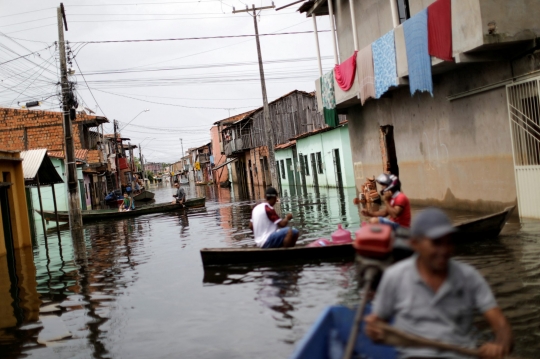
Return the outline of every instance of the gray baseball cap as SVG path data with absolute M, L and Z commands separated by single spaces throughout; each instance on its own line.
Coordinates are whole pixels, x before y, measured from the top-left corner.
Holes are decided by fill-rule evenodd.
M 411 227 L 411 236 L 417 238 L 424 237 L 432 239 L 437 239 L 449 234 L 457 232 L 457 229 L 452 224 L 447 215 L 441 210 L 437 208 L 427 208 L 414 217 Z

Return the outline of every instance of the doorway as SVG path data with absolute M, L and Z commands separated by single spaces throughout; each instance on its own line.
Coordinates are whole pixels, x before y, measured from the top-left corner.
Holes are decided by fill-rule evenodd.
M 394 139 L 394 127 L 390 125 L 380 126 L 380 142 L 382 158 L 383 168 L 383 172 L 393 174 L 399 177 L 399 170 L 397 157 L 395 144 Z
M 9 194 L 8 192 L 10 184 L 7 182 L 0 182 L 0 210 L 2 218 L 2 222 L 4 237 L 5 244 L 7 253 L 12 253 L 14 248 L 13 247 L 13 235 L 11 217 L 11 210 L 9 202 Z
M 291 191 L 291 195 L 296 195 L 295 178 L 293 171 L 293 167 L 291 158 L 287 158 L 286 161 L 286 168 L 289 185 Z
M 316 162 L 315 153 L 311 153 L 310 155 L 311 163 L 311 168 L 313 176 L 313 185 L 314 187 L 318 187 L 319 186 L 318 179 L 317 167 Z
M 335 172 L 336 184 L 337 188 L 343 188 L 342 170 L 341 165 L 341 161 L 340 156 L 339 149 L 333 149 L 332 151 L 334 167 Z

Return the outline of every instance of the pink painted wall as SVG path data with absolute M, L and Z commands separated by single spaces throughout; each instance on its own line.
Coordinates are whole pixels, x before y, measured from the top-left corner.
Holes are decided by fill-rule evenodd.
M 212 147 L 212 153 L 214 157 L 214 161 L 216 167 L 223 163 L 227 162 L 227 157 L 221 153 L 221 144 L 220 140 L 221 138 L 218 126 L 212 126 L 211 130 L 210 128 Z M 214 172 L 214 180 L 219 183 L 227 180 L 229 175 L 227 166 L 225 166 L 215 171 Z

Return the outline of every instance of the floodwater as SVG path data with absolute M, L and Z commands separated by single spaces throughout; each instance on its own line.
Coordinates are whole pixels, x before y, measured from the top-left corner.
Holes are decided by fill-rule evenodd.
M 55 231 L 48 233 L 48 239 L 38 234 L 33 248 L 0 259 L 0 357 L 5 358 L 247 358 L 287 358 L 324 308 L 332 304 L 355 305 L 359 299 L 353 263 L 316 263 L 297 265 L 222 268 L 204 273 L 198 250 L 204 247 L 226 247 L 252 245 L 248 225 L 253 200 L 236 200 L 230 190 L 213 187 L 191 187 L 187 197 L 207 196 L 206 208 L 174 213 L 158 214 L 91 224 L 73 238 L 67 230 L 63 230 L 59 241 Z M 477 267 L 492 285 L 501 306 L 511 321 L 516 337 L 516 354 L 526 358 L 535 358 L 540 351 L 540 222 L 519 222 L 515 219 L 507 225 L 500 239 L 475 243 L 459 248 L 459 258 Z M 307 194 L 291 195 L 290 189 L 284 188 L 279 210 L 294 213 L 294 225 L 301 230 L 300 243 L 329 236 L 339 223 L 354 231 L 360 224 L 357 206 L 351 205 L 355 190 L 320 189 L 318 193 L 309 188 Z M 173 189 L 168 187 L 155 188 L 157 202 L 170 201 Z M 471 213 L 452 213 L 455 220 L 471 217 Z M 479 321 L 479 332 L 485 333 L 486 325 Z

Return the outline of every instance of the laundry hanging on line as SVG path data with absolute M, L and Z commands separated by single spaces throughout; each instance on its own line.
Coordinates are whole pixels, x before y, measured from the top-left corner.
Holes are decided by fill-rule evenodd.
M 349 58 L 340 64 L 335 66 L 334 71 L 335 78 L 338 85 L 343 91 L 348 91 L 352 87 L 356 73 L 356 63 L 357 51 L 355 51 L 353 55 Z
M 453 61 L 452 36 L 451 0 L 438 0 L 428 7 L 428 33 L 429 55 L 439 58 L 446 61 Z
M 323 75 L 320 80 L 321 84 L 321 89 L 323 108 L 323 112 L 326 125 L 327 124 L 331 127 L 335 127 L 339 124 L 339 120 L 336 108 L 335 92 L 334 85 L 334 72 L 332 69 L 331 71 Z
M 433 87 L 431 65 L 431 58 L 428 49 L 428 10 L 424 9 L 403 23 L 409 74 L 409 83 L 411 95 L 418 91 L 424 91 L 429 92 L 433 97 Z
M 398 86 L 397 67 L 394 30 L 392 30 L 381 37 L 372 44 L 373 63 L 375 83 L 375 98 L 378 99 L 393 86 Z
M 375 86 L 373 57 L 372 48 L 371 44 L 364 48 L 359 51 L 358 56 L 358 70 L 360 90 L 360 96 L 361 104 L 364 105 L 365 101 L 369 98 L 375 98 Z

